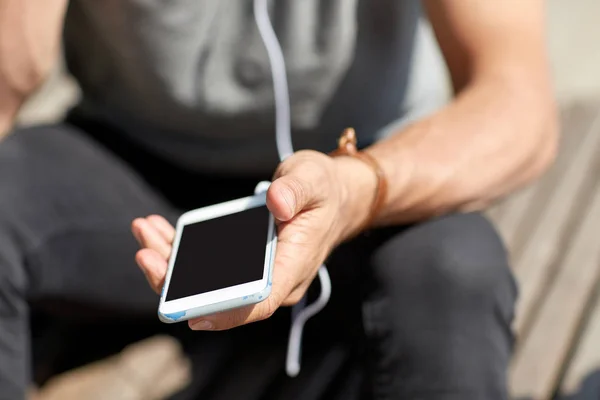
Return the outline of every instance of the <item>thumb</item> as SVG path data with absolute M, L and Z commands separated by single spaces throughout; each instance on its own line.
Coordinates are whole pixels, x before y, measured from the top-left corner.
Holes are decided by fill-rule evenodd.
M 275 218 L 280 221 L 288 221 L 313 202 L 314 198 L 312 187 L 306 180 L 294 175 L 289 174 L 278 178 L 271 184 L 267 193 L 267 206 Z

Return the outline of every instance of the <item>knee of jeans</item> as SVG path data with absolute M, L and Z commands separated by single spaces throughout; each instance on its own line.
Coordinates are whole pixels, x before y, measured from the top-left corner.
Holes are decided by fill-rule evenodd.
M 408 297 L 414 301 L 435 299 L 446 306 L 462 303 L 456 299 L 474 302 L 502 302 L 505 310 L 511 310 L 517 294 L 515 282 L 508 265 L 508 258 L 503 244 L 496 231 L 489 221 L 479 214 L 454 214 L 415 225 L 394 235 L 375 252 L 372 261 L 373 274 L 379 285 L 383 286 L 391 297 L 406 301 Z

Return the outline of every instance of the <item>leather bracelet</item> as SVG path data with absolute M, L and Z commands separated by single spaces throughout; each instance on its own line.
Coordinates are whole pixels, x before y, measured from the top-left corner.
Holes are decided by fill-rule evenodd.
M 346 156 L 353 157 L 362 161 L 372 168 L 376 175 L 377 179 L 377 183 L 375 196 L 372 202 L 369 214 L 365 222 L 360 227 L 356 233 L 359 233 L 370 227 L 375 219 L 378 215 L 385 202 L 388 189 L 388 183 L 383 170 L 378 162 L 370 154 L 357 150 L 357 142 L 355 130 L 352 128 L 347 128 L 342 133 L 338 141 L 338 148 L 329 154 L 332 157 Z

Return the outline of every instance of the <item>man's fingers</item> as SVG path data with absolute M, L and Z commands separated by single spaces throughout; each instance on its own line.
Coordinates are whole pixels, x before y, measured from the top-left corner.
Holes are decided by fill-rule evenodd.
M 163 285 L 167 269 L 167 260 L 164 258 L 153 249 L 141 249 L 136 254 L 136 262 L 146 277 L 150 285 L 155 292 L 160 293 Z
M 151 224 L 147 219 L 139 218 L 132 222 L 132 232 L 142 247 L 152 249 L 156 251 L 166 260 L 170 255 L 171 249 L 171 245 L 162 235 L 153 224 Z
M 289 221 L 309 204 L 313 199 L 313 192 L 310 184 L 305 180 L 296 176 L 286 175 L 277 179 L 271 184 L 267 193 L 267 206 L 276 219 L 283 221 Z
M 277 249 L 278 254 L 273 270 L 271 293 L 266 299 L 258 303 L 244 307 L 191 320 L 189 322 L 189 326 L 195 330 L 225 330 L 246 324 L 263 320 L 268 318 L 282 305 L 282 301 L 287 297 L 294 287 L 296 283 L 296 279 L 292 274 L 292 269 L 284 265 L 286 257 L 278 257 L 282 251 L 285 255 L 285 250 Z
M 268 318 L 278 309 L 281 304 L 282 296 L 277 292 L 274 289 L 269 296 L 263 301 L 259 303 L 224 312 L 194 319 L 189 321 L 190 328 L 194 330 L 226 330 L 254 322 L 260 321 Z
M 159 215 L 149 215 L 146 219 L 153 225 L 166 241 L 170 244 L 173 242 L 175 235 L 175 228 L 163 217 Z
M 275 174 L 275 178 L 267 193 L 267 206 L 276 218 L 281 221 L 289 221 L 301 211 L 317 203 L 322 200 L 326 191 L 327 173 L 326 163 L 333 162 L 325 155 L 310 151 L 302 151 L 295 154 L 280 164 Z

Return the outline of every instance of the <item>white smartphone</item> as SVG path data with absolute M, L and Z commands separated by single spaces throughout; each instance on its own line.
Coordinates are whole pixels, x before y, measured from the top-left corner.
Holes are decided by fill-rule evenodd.
M 271 292 L 271 278 L 277 239 L 274 219 L 266 206 L 266 191 L 252 196 L 206 207 L 187 212 L 180 217 L 176 225 L 176 234 L 158 309 L 159 319 L 166 323 L 173 323 L 257 303 L 265 300 Z

